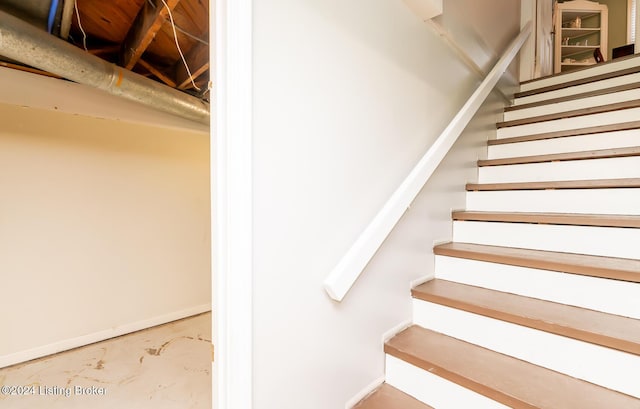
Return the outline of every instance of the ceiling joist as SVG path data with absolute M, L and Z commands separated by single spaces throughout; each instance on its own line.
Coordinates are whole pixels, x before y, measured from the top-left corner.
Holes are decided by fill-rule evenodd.
M 176 87 L 176 83 L 170 78 L 143 59 L 139 59 L 138 63 L 152 74 L 163 82 L 167 85 L 171 87 Z
M 60 37 L 65 38 L 69 32 L 67 42 L 111 64 L 115 63 L 122 67 L 174 88 L 207 100 L 207 92 L 210 86 L 209 38 L 209 1 L 203 0 L 112 0 L 106 1 L 84 0 L 60 0 L 57 17 L 61 30 Z M 37 3 L 43 0 L 0 0 L 2 10 L 45 28 L 48 23 L 49 7 L 44 7 L 24 16 L 23 3 Z M 0 56 L 0 67 L 8 67 L 46 75 L 52 75 L 33 68 L 19 65 Z M 175 32 L 171 27 L 173 21 Z
M 127 34 L 121 51 L 121 65 L 127 69 L 132 69 L 140 59 L 142 55 L 152 41 L 164 22 L 169 12 L 164 2 L 171 11 L 176 7 L 180 0 L 152 0 L 153 6 L 146 0 Z
M 87 50 L 90 54 L 96 55 L 100 55 L 116 53 L 120 50 L 120 46 L 116 45 L 111 45 L 102 47 L 98 48 L 95 48 Z

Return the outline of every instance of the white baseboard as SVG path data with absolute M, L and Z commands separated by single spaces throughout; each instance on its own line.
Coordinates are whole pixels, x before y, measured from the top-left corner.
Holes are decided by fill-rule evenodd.
M 383 375 L 374 380 L 368 384 L 350 399 L 349 399 L 345 405 L 345 409 L 350 409 L 376 390 L 380 386 L 385 382 L 385 376 Z M 382 338 L 382 344 L 383 344 L 398 333 L 410 326 L 412 324 L 412 320 L 406 320 L 395 326 L 383 333 Z
M 436 239 L 432 241 L 433 247 L 451 242 L 452 240 L 452 232 L 450 232 L 449 236 L 445 238 Z M 458 209 L 459 211 L 463 211 L 467 209 Z M 456 211 L 455 209 L 451 209 L 453 210 L 450 212 Z
M 362 400 L 373 392 L 384 383 L 385 379 L 384 375 L 377 378 L 366 386 L 349 400 L 347 402 L 345 405 L 345 409 L 351 409 Z
M 386 331 L 382 336 L 382 344 L 386 343 L 387 341 L 400 332 L 412 325 L 413 321 L 411 318 L 410 320 L 406 320 Z
M 22 351 L 5 355 L 0 355 L 0 368 L 21 363 L 53 354 L 88 345 L 94 343 L 152 327 L 188 317 L 210 311 L 212 305 L 208 304 L 201 305 L 135 322 L 72 338 L 61 340 L 53 343 Z
M 411 281 L 410 284 L 410 290 L 418 286 L 434 279 L 436 274 L 432 273 L 430 275 L 424 276 L 421 277 Z

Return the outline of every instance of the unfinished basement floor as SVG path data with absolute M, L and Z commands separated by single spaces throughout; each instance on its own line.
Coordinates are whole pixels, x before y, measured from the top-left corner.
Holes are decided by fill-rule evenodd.
M 211 387 L 211 314 L 206 313 L 192 317 L 25 363 L 0 369 L 0 384 L 3 388 L 0 394 L 0 407 L 16 409 L 86 409 L 128 408 L 147 409 L 210 409 L 212 404 Z M 20 392 L 22 396 L 10 395 Z

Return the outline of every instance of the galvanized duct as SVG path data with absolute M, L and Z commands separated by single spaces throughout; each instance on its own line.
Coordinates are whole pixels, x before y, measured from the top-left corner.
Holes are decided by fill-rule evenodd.
M 0 11 L 0 55 L 60 76 L 79 83 L 91 86 L 172 114 L 205 124 L 209 124 L 209 105 L 199 99 L 107 62 L 80 49 L 5 12 Z

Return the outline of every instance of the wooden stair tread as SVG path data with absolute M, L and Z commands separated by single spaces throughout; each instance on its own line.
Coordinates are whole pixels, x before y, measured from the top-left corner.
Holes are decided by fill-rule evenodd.
M 489 183 L 485 184 L 471 183 L 466 185 L 467 191 L 486 191 L 509 190 L 535 190 L 558 189 L 593 189 L 616 188 L 636 188 L 640 187 L 640 178 L 629 178 L 625 179 L 612 179 L 590 180 L 562 181 L 526 182 L 500 183 Z
M 609 79 L 640 72 L 640 66 L 637 66 L 611 72 L 588 77 L 565 82 L 563 83 L 551 85 L 534 89 L 527 91 L 523 91 L 515 93 L 514 98 L 519 98 L 538 94 L 558 90 L 580 85 L 587 84 L 593 82 Z
M 488 146 L 514 143 L 525 142 L 566 137 L 587 135 L 601 133 L 639 129 L 640 127 L 640 121 L 632 121 L 630 122 L 596 126 L 560 131 L 556 131 L 508 138 L 494 139 L 488 141 Z
M 515 212 L 462 211 L 451 212 L 453 220 L 468 221 L 482 221 L 524 223 L 549 224 L 612 227 L 640 228 L 640 216 L 632 215 L 611 215 L 589 214 L 549 213 Z
M 444 256 L 454 257 L 510 265 L 582 275 L 640 283 L 640 260 L 577 254 L 494 246 L 466 243 L 447 243 L 434 247 L 434 254 Z
M 574 152 L 517 157 L 486 160 L 478 160 L 478 166 L 496 166 L 520 164 L 525 164 L 564 161 L 615 158 L 634 156 L 640 156 L 640 146 L 634 147 L 607 149 Z
M 564 76 L 569 74 L 573 74 L 580 71 L 586 71 L 598 67 L 614 64 L 623 60 L 632 59 L 640 56 L 640 54 L 634 54 L 625 56 L 618 58 L 599 63 L 595 65 L 580 67 L 575 68 L 569 71 L 565 71 L 557 73 L 553 73 L 548 75 L 523 81 L 519 84 L 527 84 L 555 77 L 559 77 Z
M 505 108 L 504 112 L 511 112 L 529 108 L 576 100 L 585 98 L 610 94 L 640 88 L 640 82 L 634 82 L 636 83 L 625 84 L 617 86 L 572 95 L 549 99 L 541 101 L 523 104 L 513 105 Z
M 383 384 L 383 385 L 370 395 L 357 404 L 353 409 L 433 409 L 432 407 L 423 403 L 418 400 L 386 383 Z
M 613 408 L 640 409 L 640 400 L 578 379 L 459 340 L 413 325 L 385 343 L 385 352 L 400 359 L 508 406 L 516 408 L 567 409 L 571 408 L 592 409 Z
M 629 101 L 626 101 L 591 107 L 578 109 L 556 113 L 537 116 L 501 122 L 496 123 L 497 128 L 505 128 L 509 127 L 536 123 L 555 120 L 575 117 L 595 114 L 611 112 L 620 110 L 636 108 L 640 107 L 640 100 L 633 100 Z
M 543 331 L 635 354 L 640 356 L 640 320 L 557 303 L 438 279 L 434 279 L 413 289 L 412 294 L 414 298 L 430 302 Z

